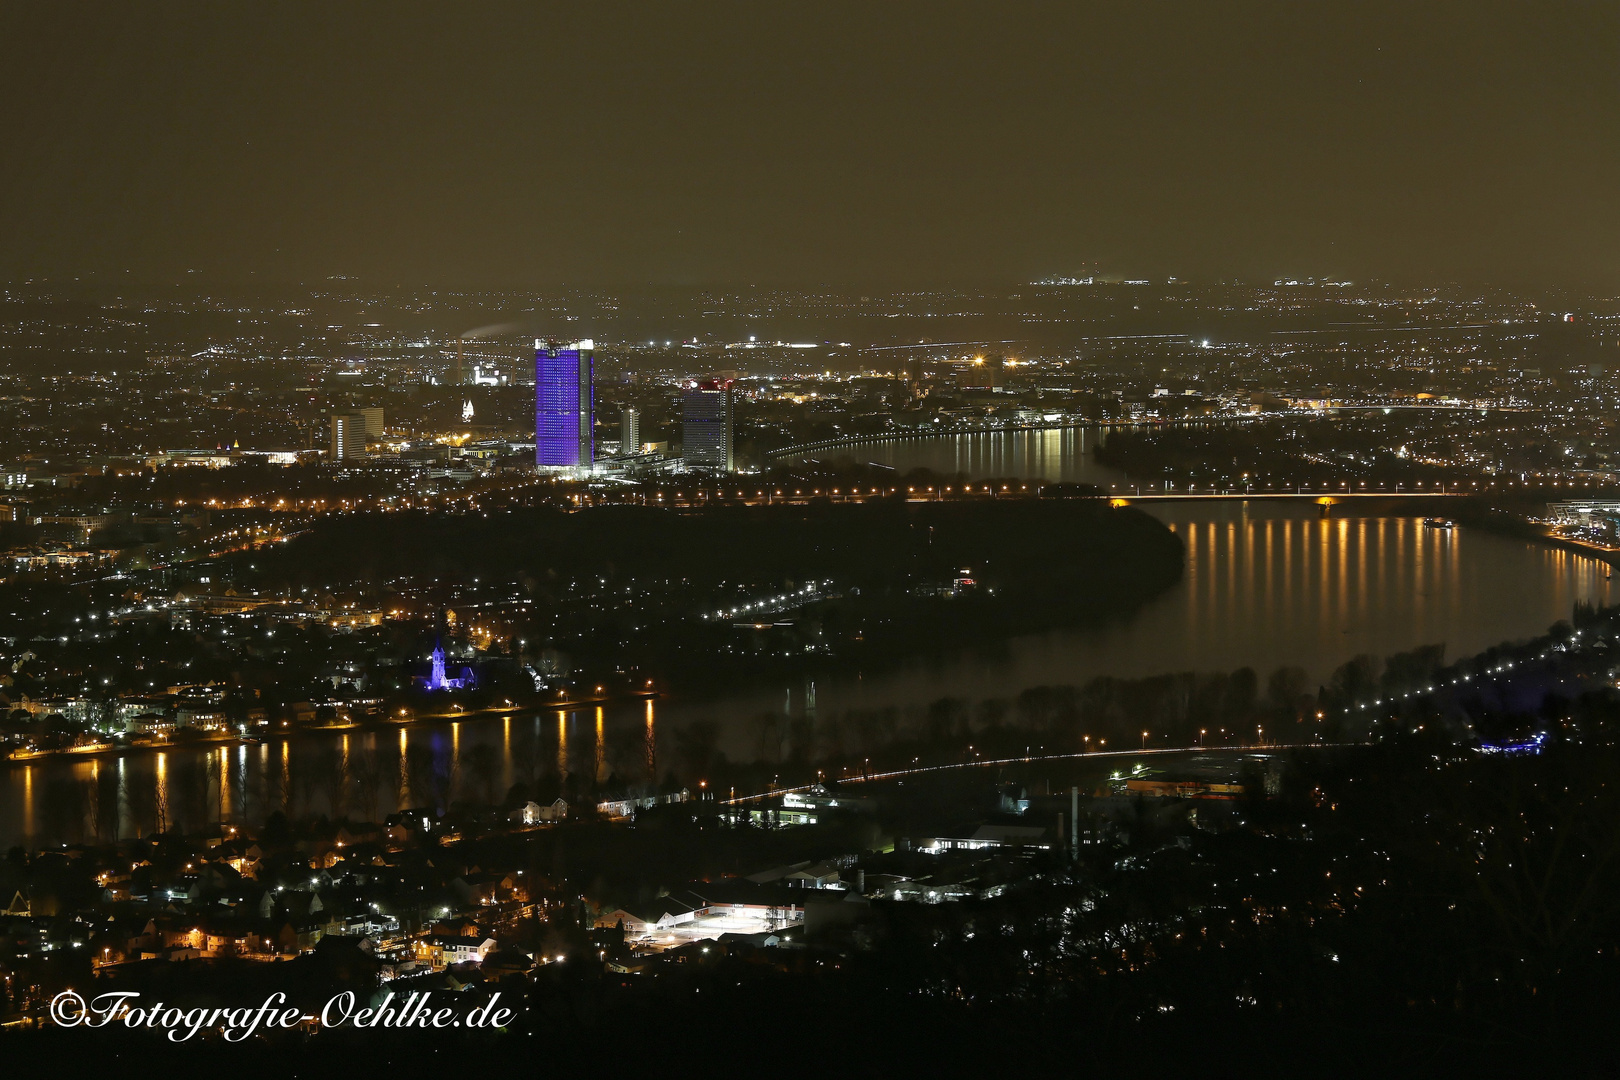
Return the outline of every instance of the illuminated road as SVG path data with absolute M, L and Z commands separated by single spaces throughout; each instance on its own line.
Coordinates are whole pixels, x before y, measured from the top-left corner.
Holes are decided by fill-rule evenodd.
M 743 506 L 805 505 L 814 501 L 857 503 L 892 499 L 902 494 L 898 487 L 745 490 L 718 483 L 713 490 L 658 490 L 643 492 L 616 492 L 610 495 L 580 494 L 570 497 L 571 508 L 601 505 L 640 505 L 687 508 L 719 504 Z M 1334 504 L 1350 500 L 1467 498 L 1475 492 L 1439 491 L 1390 491 L 1317 490 L 1301 491 L 1244 492 L 1230 491 L 1196 492 L 1097 493 L 1096 498 L 1106 498 L 1117 505 L 1150 502 L 1289 500 Z M 1039 499 L 1042 485 L 1019 484 L 1017 491 L 1007 484 L 970 483 L 940 487 L 906 488 L 903 500 L 910 503 L 976 501 L 1010 498 Z
M 974 435 L 1026 434 L 1080 428 L 1103 430 L 1124 429 L 1158 429 L 1173 427 L 1253 424 L 1278 414 L 1246 414 L 1242 415 L 1208 416 L 1177 420 L 1107 419 L 1080 419 L 987 425 L 934 431 L 920 430 L 901 432 L 891 431 L 841 437 L 791 445 L 765 452 L 766 460 L 775 461 L 877 444 L 925 441 Z M 1435 402 L 1430 403 L 1333 405 L 1324 412 L 1389 412 L 1393 410 L 1434 412 L 1524 412 L 1537 411 L 1526 407 Z M 1316 417 L 1323 414 L 1312 409 L 1308 414 L 1292 414 L 1290 419 L 1305 415 Z
M 1209 753 L 1255 753 L 1358 746 L 1368 745 L 1363 743 L 1331 743 L 1319 742 L 1299 744 L 1270 743 L 1238 746 L 1157 748 L 1033 755 L 999 759 L 979 759 L 973 761 L 860 774 L 838 778 L 835 782 L 843 784 L 883 780 L 962 769 L 1043 762 Z M 812 783 L 720 800 L 727 804 L 738 804 L 793 793 L 806 792 L 827 781 Z
M 1330 500 L 1337 501 L 1349 499 L 1462 498 L 1473 493 L 1452 491 L 1305 491 L 1287 492 L 1150 492 L 1138 494 L 1116 494 L 1109 496 L 1114 502 L 1169 501 L 1291 499 Z

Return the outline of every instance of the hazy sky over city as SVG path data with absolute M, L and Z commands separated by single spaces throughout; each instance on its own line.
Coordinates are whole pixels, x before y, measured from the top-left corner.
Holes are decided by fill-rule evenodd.
M 1606 4 L 958 4 L 56 4 L 0 3 L 0 277 L 97 272 L 153 281 L 203 276 L 293 282 L 351 273 L 372 284 L 975 284 L 1081 272 L 1475 280 L 1613 288 L 1620 242 L 1620 5 Z

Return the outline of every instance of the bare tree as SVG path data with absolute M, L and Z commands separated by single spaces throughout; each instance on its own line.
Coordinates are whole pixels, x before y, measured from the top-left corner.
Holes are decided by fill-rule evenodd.
M 472 780 L 473 794 L 477 797 L 476 801 L 486 804 L 493 803 L 495 799 L 492 793 L 499 764 L 498 754 L 494 747 L 488 744 L 479 744 L 472 747 L 464 756 L 466 763 L 466 771 Z M 464 798 L 466 794 L 465 788 L 463 792 Z
M 223 754 L 209 753 L 204 761 L 204 784 L 213 788 L 213 812 L 216 819 L 223 825 L 225 816 L 225 807 L 229 777 L 228 761 Z
M 256 771 L 255 775 L 256 801 L 259 805 L 260 816 L 266 816 L 271 812 L 278 810 L 285 813 L 289 809 L 291 801 L 290 777 L 279 769 L 271 768 Z
M 755 715 L 749 723 L 754 739 L 756 760 L 767 763 L 774 763 L 780 758 L 784 724 L 784 717 L 779 713 L 767 711 Z
M 144 836 L 154 831 L 158 785 L 156 775 L 145 770 L 131 769 L 127 776 L 123 791 L 125 817 L 130 821 L 137 836 Z
M 628 782 L 640 777 L 645 772 L 645 736 L 643 732 L 633 727 L 610 730 L 606 735 L 607 757 L 610 769 L 621 781 Z
M 845 751 L 845 730 L 847 717 L 841 717 L 827 709 L 821 716 L 817 725 L 817 744 L 819 752 L 819 759 L 825 761 L 837 761 L 843 758 Z
M 416 805 L 430 807 L 437 811 L 443 811 L 450 780 L 447 762 L 443 761 L 430 745 L 409 746 L 406 756 L 406 773 L 408 780 L 410 801 Z
M 1268 703 L 1278 715 L 1292 717 L 1302 709 L 1302 701 L 1307 700 L 1309 690 L 1309 679 L 1304 669 L 1292 666 L 1283 666 L 1273 671 L 1267 680 L 1266 697 Z
M 53 840 L 76 841 L 82 838 L 86 802 L 84 785 L 70 776 L 56 776 L 49 779 L 43 786 L 40 798 L 40 815 L 45 835 Z
M 697 720 L 676 731 L 676 752 L 687 773 L 687 778 L 694 782 L 704 777 L 715 759 L 719 731 L 718 726 L 713 720 Z
M 538 755 L 534 738 L 525 738 L 515 742 L 511 754 L 514 777 L 525 784 L 532 792 L 538 772 Z
M 175 818 L 185 827 L 194 828 L 204 824 L 210 819 L 210 779 L 206 763 L 199 764 L 188 760 L 178 762 L 169 777 L 168 786 L 172 794 L 170 799 Z
M 388 798 L 391 813 L 403 808 L 405 804 L 406 794 L 406 780 L 405 761 L 402 757 L 397 768 L 379 770 L 382 790 Z
M 116 772 L 110 768 L 97 770 L 88 785 L 86 813 L 87 827 L 90 836 L 97 841 L 108 841 L 116 839 L 118 828 L 118 780 Z
M 154 777 L 153 794 L 153 815 L 154 831 L 160 835 L 168 832 L 173 823 L 173 812 L 170 785 Z
M 311 779 L 322 791 L 330 817 L 337 818 L 344 816 L 348 807 L 348 789 L 350 777 L 346 759 L 342 757 L 334 757 L 323 760 L 314 770 Z
M 359 802 L 359 808 L 365 812 L 367 821 L 377 821 L 378 802 L 383 781 L 381 768 L 373 757 L 367 756 L 359 761 L 353 771 Z

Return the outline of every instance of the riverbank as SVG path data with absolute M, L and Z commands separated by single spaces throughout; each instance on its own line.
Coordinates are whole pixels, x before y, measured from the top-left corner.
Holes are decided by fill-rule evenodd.
M 329 805 L 338 761 L 363 774 L 397 778 L 411 758 L 432 759 L 476 790 L 546 777 L 645 779 L 654 761 L 659 780 L 696 762 L 766 758 L 784 764 L 833 745 L 864 756 L 896 728 L 1037 715 L 1053 697 L 1041 688 L 1086 687 L 1101 675 L 1121 703 L 1185 701 L 1185 679 L 1161 679 L 1167 673 L 1225 674 L 1255 668 L 1252 685 L 1262 700 L 1327 683 L 1335 669 L 1361 654 L 1382 658 L 1444 641 L 1448 656 L 1462 656 L 1540 634 L 1580 604 L 1620 602 L 1620 583 L 1606 580 L 1607 565 L 1557 548 L 1471 529 L 1428 529 L 1412 516 L 1322 516 L 1318 506 L 1266 503 L 1168 503 L 1145 508 L 1173 531 L 1186 558 L 1182 580 L 1129 617 L 1098 627 L 1016 637 L 993 655 L 981 650 L 892 669 L 737 685 L 710 697 L 659 684 L 654 724 L 646 698 L 578 698 L 529 708 L 527 695 L 512 694 L 511 724 L 498 721 L 506 708 L 457 713 L 416 702 L 436 714 L 406 722 L 378 717 L 354 727 L 296 729 L 275 743 L 215 752 L 222 744 L 168 744 L 166 755 L 109 750 L 116 767 L 99 769 L 100 779 L 141 802 L 161 774 L 185 802 L 227 757 L 229 801 L 234 813 L 260 813 L 289 805 L 314 813 Z M 85 782 L 93 756 L 54 754 L 0 770 L 0 842 L 55 829 L 51 795 Z M 1150 728 L 1149 747 L 1168 733 L 1151 723 L 1127 733 L 1132 745 Z M 1193 681 L 1194 696 L 1214 691 L 1215 679 Z M 724 671 L 723 655 L 708 662 Z
M 1530 522 L 1525 511 L 1516 511 L 1491 502 L 1484 497 L 1475 497 L 1463 501 L 1456 506 L 1451 515 L 1455 523 L 1507 537 L 1529 541 L 1545 546 L 1594 559 L 1610 566 L 1620 565 L 1620 549 L 1613 549 L 1556 535 L 1546 526 Z M 1543 507 L 1545 503 L 1537 502 L 1525 506 Z
M 292 739 L 297 736 L 372 732 L 444 725 L 503 716 L 532 715 L 550 711 L 568 711 L 589 707 L 602 707 L 629 702 L 657 700 L 661 695 L 654 693 L 637 693 L 623 696 L 595 696 L 541 703 L 526 703 L 442 713 L 412 713 L 404 719 L 386 717 L 346 724 L 312 725 L 234 734 L 202 733 L 179 740 L 133 743 L 107 743 L 40 750 L 14 751 L 0 758 L 9 763 L 116 756 L 145 751 L 171 751 L 256 745 Z

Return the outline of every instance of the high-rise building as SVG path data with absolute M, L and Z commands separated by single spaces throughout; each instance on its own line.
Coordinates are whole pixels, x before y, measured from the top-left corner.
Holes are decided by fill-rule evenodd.
M 639 409 L 633 406 L 622 409 L 621 418 L 620 455 L 625 456 L 640 454 L 641 442 L 639 424 Z
M 367 442 L 367 417 L 359 412 L 333 414 L 330 419 L 331 431 L 331 447 L 330 458 L 334 461 L 365 457 Z
M 683 398 L 683 460 L 688 468 L 731 472 L 735 468 L 732 423 L 732 393 L 729 382 L 708 380 L 687 391 Z
M 364 419 L 366 437 L 373 441 L 382 441 L 384 434 L 384 410 L 380 407 L 367 407 L 356 410 Z
M 593 340 L 584 340 L 561 345 L 552 345 L 536 340 L 536 463 L 541 469 L 588 473 L 594 462 L 594 435 Z

